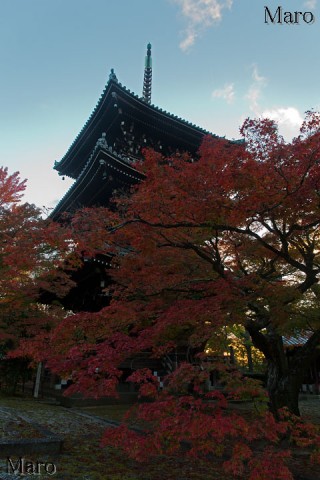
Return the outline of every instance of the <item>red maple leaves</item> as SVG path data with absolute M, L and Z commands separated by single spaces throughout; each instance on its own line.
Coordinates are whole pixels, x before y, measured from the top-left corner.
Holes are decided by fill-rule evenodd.
M 278 478 L 293 478 L 283 462 L 287 456 L 284 440 L 297 435 L 297 424 L 289 418 L 281 419 L 282 406 L 298 414 L 298 391 L 305 371 L 314 357 L 320 339 L 319 306 L 317 284 L 320 271 L 319 246 L 320 211 L 320 120 L 317 114 L 308 112 L 299 137 L 287 144 L 279 137 L 275 125 L 267 120 L 247 120 L 242 128 L 245 143 L 241 144 L 210 137 L 203 141 L 197 162 L 184 154 L 166 158 L 146 150 L 144 164 L 138 166 L 146 175 L 146 179 L 129 193 L 116 196 L 111 209 L 86 209 L 77 213 L 71 221 L 72 244 L 79 253 L 106 255 L 111 264 L 113 298 L 109 306 L 96 313 L 80 313 L 66 317 L 50 335 L 50 346 L 42 355 L 53 367 L 74 379 L 72 390 L 95 396 L 113 395 L 121 375 L 121 364 L 144 351 L 157 360 L 168 355 L 175 370 L 163 379 L 163 393 L 152 370 L 133 371 L 129 380 L 139 386 L 141 395 L 154 400 L 139 407 L 137 418 L 152 427 L 143 434 L 124 427 L 106 432 L 104 443 L 121 447 L 134 458 L 144 459 L 146 452 L 176 454 L 185 446 L 190 456 L 229 455 L 224 467 L 234 475 L 248 474 L 251 479 Z M 270 408 L 276 417 L 268 413 L 248 420 L 225 409 L 225 396 L 238 398 L 245 393 L 252 398 L 263 398 L 264 394 L 260 386 L 236 377 L 224 354 L 228 343 L 225 327 L 240 325 L 265 357 Z M 288 357 L 282 342 L 282 334 L 308 327 L 311 333 L 306 344 Z M 206 387 L 213 371 L 219 372 L 224 392 L 207 392 Z M 312 432 L 312 446 L 319 444 L 317 433 Z M 205 358 L 208 343 L 213 359 Z

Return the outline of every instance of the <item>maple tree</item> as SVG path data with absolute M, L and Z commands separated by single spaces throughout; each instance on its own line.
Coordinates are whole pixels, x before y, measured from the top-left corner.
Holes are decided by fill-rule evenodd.
M 58 225 L 42 218 L 40 210 L 33 205 L 22 203 L 23 193 L 27 183 L 20 180 L 19 173 L 9 174 L 7 168 L 0 167 L 0 324 L 0 351 L 2 359 L 9 351 L 12 358 L 21 338 L 31 338 L 42 332 L 47 332 L 51 324 L 55 324 L 64 313 L 58 314 L 58 307 L 46 307 L 39 302 L 41 290 L 53 291 L 61 297 L 65 295 L 71 285 L 69 280 L 60 269 L 64 258 L 71 252 L 68 232 Z M 21 367 L 24 373 L 28 363 L 24 358 L 2 362 L 3 373 L 9 368 L 10 383 L 14 386 L 14 378 L 18 379 L 19 368 Z M 18 356 L 21 357 L 21 350 Z
M 185 153 L 166 158 L 153 151 L 146 151 L 144 162 L 135 166 L 145 174 L 145 179 L 128 194 L 116 195 L 112 209 L 83 209 L 70 220 L 76 245 L 83 252 L 108 255 L 113 266 L 109 272 L 113 279 L 111 305 L 94 314 L 86 312 L 68 316 L 53 332 L 45 356 L 54 370 L 72 376 L 73 383 L 68 392 L 79 391 L 91 396 L 116 395 L 116 387 L 122 375 L 121 363 L 141 352 L 148 352 L 155 358 L 178 358 L 173 372 L 166 377 L 164 391 L 159 391 L 159 382 L 151 370 L 141 369 L 127 379 L 140 385 L 140 395 L 156 400 L 139 408 L 141 419 L 157 425 L 152 434 L 142 436 L 123 427 L 106 433 L 105 443 L 123 446 L 129 454 L 139 459 L 148 451 L 176 453 L 185 439 L 191 444 L 189 455 L 220 453 L 221 445 L 231 439 L 244 438 L 250 443 L 262 438 L 276 444 L 296 430 L 301 432 L 300 424 L 282 421 L 284 406 L 293 414 L 299 414 L 298 395 L 303 376 L 317 353 L 320 336 L 319 310 L 320 144 L 320 115 L 309 111 L 301 129 L 301 134 L 290 143 L 284 142 L 272 120 L 247 120 L 241 130 L 245 143 L 238 143 L 212 137 L 205 137 L 196 162 Z M 246 422 L 238 416 L 227 417 L 224 413 L 224 396 L 217 391 L 205 393 L 204 385 L 213 371 L 218 370 L 228 396 L 235 399 L 244 394 L 252 398 L 263 397 L 262 388 L 238 375 L 222 357 L 221 345 L 225 345 L 225 328 L 239 326 L 250 336 L 252 344 L 263 353 L 267 366 L 267 391 L 272 415 L 266 413 L 263 420 Z M 261 464 L 268 470 L 268 478 L 293 478 L 280 461 L 288 454 L 267 447 L 263 462 L 253 457 L 252 450 L 240 442 L 234 444 L 232 460 L 224 466 L 231 472 L 240 475 L 245 464 L 250 466 L 252 478 L 265 478 L 261 472 Z M 287 356 L 282 335 L 293 335 L 302 331 L 309 333 L 307 343 Z M 208 361 L 206 350 L 207 344 L 216 355 Z M 279 470 L 272 477 L 271 465 Z
M 200 160 L 194 163 L 186 154 L 166 159 L 153 152 L 147 152 L 144 164 L 138 166 L 147 177 L 130 195 L 116 197 L 116 211 L 101 210 L 84 210 L 74 217 L 73 223 L 80 248 L 110 254 L 125 253 L 114 257 L 115 268 L 112 273 L 116 285 L 113 302 L 110 307 L 98 314 L 105 319 L 99 336 L 109 335 L 114 329 L 128 340 L 128 353 L 149 348 L 165 353 L 180 345 L 190 347 L 193 353 L 202 352 L 208 341 L 216 337 L 220 343 L 222 328 L 227 325 L 241 324 L 249 334 L 253 343 L 265 356 L 268 366 L 268 391 L 273 412 L 286 405 L 293 413 L 298 413 L 298 393 L 303 376 L 319 346 L 320 333 L 318 316 L 319 232 L 319 186 L 320 178 L 319 155 L 319 114 L 309 113 L 301 129 L 301 135 L 287 145 L 279 135 L 273 122 L 266 120 L 247 120 L 241 130 L 245 140 L 245 146 L 207 136 L 200 149 Z M 288 359 L 282 337 L 302 330 L 309 330 L 309 340 Z

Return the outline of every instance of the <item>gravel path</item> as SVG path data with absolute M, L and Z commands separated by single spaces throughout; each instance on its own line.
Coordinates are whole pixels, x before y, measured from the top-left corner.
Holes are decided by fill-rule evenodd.
M 57 475 L 49 475 L 45 473 L 44 467 L 40 467 L 41 475 L 37 477 L 43 479 L 55 478 L 55 480 L 73 479 L 86 480 L 101 478 L 98 474 L 93 476 L 89 474 L 92 468 L 89 464 L 91 460 L 86 461 L 85 459 L 87 444 L 97 447 L 102 434 L 108 424 L 99 419 L 80 414 L 75 411 L 56 405 L 50 405 L 32 400 L 18 399 L 0 399 L 0 419 L 1 425 L 11 425 L 17 423 L 23 419 L 40 425 L 63 438 L 65 441 L 66 447 L 60 456 L 52 455 L 38 454 L 36 457 L 31 455 L 26 455 L 27 461 L 38 461 L 52 463 L 57 467 Z M 0 480 L 9 480 L 19 478 L 28 478 L 29 475 L 23 476 L 12 474 L 12 469 L 8 468 L 8 461 L 5 457 L 0 460 Z M 12 454 L 12 463 L 16 465 L 19 460 L 19 456 Z M 88 474 L 81 464 L 82 457 L 88 466 Z M 78 474 L 79 469 L 83 472 Z
M 301 399 L 300 404 L 300 410 L 302 417 L 309 420 L 313 423 L 316 424 L 320 424 L 320 396 L 318 395 L 312 396 L 314 395 L 310 395 L 309 397 Z
M 126 459 L 114 457 L 110 460 L 110 454 L 100 451 L 99 440 L 106 427 L 115 425 L 117 423 L 99 417 L 97 408 L 93 416 L 86 410 L 67 408 L 30 399 L 12 399 L 0 398 L 0 424 L 4 424 L 10 421 L 16 422 L 23 418 L 42 425 L 65 439 L 65 445 L 64 452 L 56 458 L 41 458 L 41 461 L 54 462 L 57 466 L 57 475 L 41 475 L 41 479 L 55 478 L 55 480 L 96 480 L 115 479 L 128 480 L 145 479 L 145 474 L 134 472 L 137 467 Z M 316 396 L 307 398 L 300 402 L 301 413 L 304 418 L 320 425 L 320 398 Z M 0 463 L 0 480 L 12 480 L 21 477 L 18 475 L 9 475 L 7 462 L 4 458 Z M 306 475 L 302 465 L 298 465 L 296 480 L 302 480 L 306 478 L 314 480 L 320 478 L 319 473 L 314 471 L 315 476 Z M 107 477 L 104 473 L 99 473 L 102 465 L 109 469 Z M 118 472 L 125 469 L 119 478 Z M 148 475 L 148 479 L 155 478 Z M 165 476 L 161 480 L 168 480 Z M 92 459 L 95 463 L 91 464 Z M 188 480 L 189 476 L 184 479 Z

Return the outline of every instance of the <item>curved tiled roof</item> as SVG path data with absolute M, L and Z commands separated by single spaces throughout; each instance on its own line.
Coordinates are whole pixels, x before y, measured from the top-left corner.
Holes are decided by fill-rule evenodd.
M 100 170 L 103 168 L 107 168 L 109 172 L 115 172 L 125 178 L 127 184 L 132 184 L 141 181 L 145 176 L 131 166 L 125 156 L 117 153 L 109 148 L 102 147 L 98 141 L 94 149 L 89 157 L 76 181 L 70 187 L 54 209 L 50 216 L 51 218 L 56 219 L 65 211 L 69 211 L 72 204 L 75 208 L 87 205 L 84 201 L 86 198 L 86 190 L 91 182 L 95 182 L 97 176 L 102 176 Z M 100 186 L 105 192 L 105 197 L 112 196 L 112 188 L 98 181 Z
M 119 83 L 113 71 L 95 107 L 81 130 L 71 145 L 66 153 L 59 162 L 55 162 L 54 168 L 62 174 L 77 178 L 82 169 L 82 165 L 75 166 L 74 156 L 79 153 L 87 141 L 90 140 L 88 145 L 89 151 L 85 152 L 84 157 L 88 158 L 90 152 L 93 148 L 97 137 L 90 139 L 91 131 L 100 127 L 99 136 L 104 128 L 98 122 L 106 121 L 114 119 L 116 112 L 111 106 L 116 104 L 118 95 L 122 95 L 121 100 L 125 101 L 138 111 L 143 111 L 157 119 L 163 123 L 168 123 L 168 132 L 172 131 L 172 127 L 181 130 L 188 136 L 198 137 L 196 143 L 200 143 L 202 137 L 207 134 L 212 134 L 208 131 L 194 124 L 166 111 L 156 105 L 147 103 L 140 97 L 132 92 L 126 87 Z M 82 159 L 83 164 L 86 161 Z M 81 159 L 76 160 L 81 162 Z M 74 163 L 73 167 L 70 165 Z
M 205 135 L 207 134 L 210 135 L 216 136 L 211 132 L 198 126 L 197 125 L 169 112 L 151 103 L 147 105 L 151 107 L 151 108 L 160 113 L 165 115 L 169 118 L 176 120 L 189 127 L 191 127 L 195 129 Z M 145 103 L 143 99 L 126 87 L 124 86 L 120 83 L 117 84 L 123 89 L 123 90 L 131 95 L 136 99 L 142 102 L 143 103 Z
M 283 343 L 286 348 L 302 346 L 306 344 L 309 339 L 312 335 L 312 331 L 307 331 L 303 332 L 298 332 L 295 334 L 291 336 L 283 336 Z

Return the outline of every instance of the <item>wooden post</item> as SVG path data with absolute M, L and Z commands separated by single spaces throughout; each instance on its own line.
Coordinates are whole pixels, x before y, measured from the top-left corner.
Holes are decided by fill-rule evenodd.
M 39 394 L 40 384 L 41 375 L 42 371 L 42 362 L 39 362 L 38 365 L 37 369 L 35 385 L 34 392 L 34 398 L 38 398 Z

